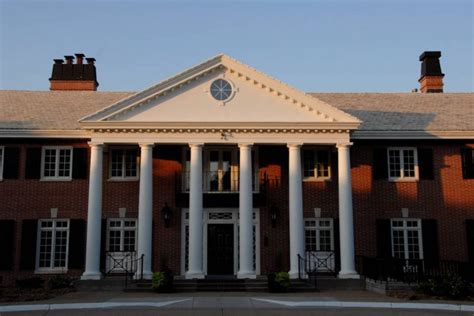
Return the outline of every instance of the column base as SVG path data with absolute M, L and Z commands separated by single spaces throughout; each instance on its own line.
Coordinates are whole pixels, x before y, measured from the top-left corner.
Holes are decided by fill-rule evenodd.
M 82 275 L 80 279 L 83 280 L 101 280 L 102 278 L 102 273 L 98 271 L 96 272 L 89 272 L 85 271 Z
M 185 278 L 188 279 L 204 279 L 204 277 L 205 277 L 203 272 L 195 271 L 197 272 L 189 271 L 185 273 Z
M 253 271 L 239 271 L 237 274 L 237 278 L 240 279 L 256 279 L 256 273 Z
M 152 274 L 154 274 L 150 271 L 143 271 L 143 274 L 142 279 L 149 280 L 153 279 L 152 278 Z M 134 279 L 140 279 L 140 275 L 137 271 L 134 276 Z
M 299 275 L 298 271 L 290 271 L 288 272 L 289 274 L 290 279 L 299 279 Z M 303 272 L 302 272 L 301 275 L 302 273 L 302 278 L 305 273 Z
M 338 278 L 341 279 L 360 279 L 360 275 L 355 271 L 340 271 L 338 274 Z

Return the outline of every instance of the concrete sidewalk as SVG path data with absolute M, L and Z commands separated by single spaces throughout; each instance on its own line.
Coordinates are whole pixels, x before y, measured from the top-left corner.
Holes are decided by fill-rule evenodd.
M 283 294 L 238 292 L 201 292 L 162 294 L 156 293 L 99 291 L 101 292 L 73 292 L 49 300 L 32 302 L 10 303 L 0 305 L 0 313 L 13 312 L 42 312 L 63 311 L 67 310 L 79 312 L 92 311 L 97 312 L 102 311 L 135 309 L 140 310 L 146 309 L 175 310 L 200 311 L 209 310 L 246 311 L 265 310 L 292 310 L 319 309 L 323 308 L 337 310 L 364 309 L 374 311 L 378 309 L 386 311 L 402 310 L 409 311 L 433 311 L 450 313 L 461 312 L 474 312 L 474 302 L 456 301 L 425 300 L 411 301 L 394 298 L 366 291 L 330 291 L 306 293 L 287 293 Z

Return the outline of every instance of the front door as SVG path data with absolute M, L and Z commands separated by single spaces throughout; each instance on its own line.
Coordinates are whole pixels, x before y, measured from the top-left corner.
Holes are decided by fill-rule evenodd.
M 234 273 L 234 266 L 233 268 L 234 260 L 234 224 L 208 224 L 208 268 L 207 275 L 225 275 Z

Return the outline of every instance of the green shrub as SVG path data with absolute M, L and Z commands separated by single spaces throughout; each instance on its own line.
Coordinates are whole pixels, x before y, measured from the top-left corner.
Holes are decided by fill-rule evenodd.
M 287 292 L 289 287 L 291 283 L 290 282 L 289 274 L 286 272 L 279 272 L 277 273 L 272 273 L 267 276 L 268 282 L 268 287 L 270 292 L 280 293 Z
M 167 269 L 166 270 L 158 272 L 154 272 L 152 275 L 152 290 L 156 291 L 157 292 L 171 292 L 173 288 L 173 275 L 171 271 L 172 270 Z
M 445 297 L 454 298 L 461 298 L 465 297 L 469 295 L 469 285 L 462 277 L 455 273 L 450 272 L 440 277 L 436 278 L 432 278 L 418 283 L 417 290 L 423 293 L 428 295 Z
M 57 289 L 70 288 L 74 287 L 74 279 L 68 276 L 64 275 L 56 275 L 49 280 L 48 284 L 50 289 Z

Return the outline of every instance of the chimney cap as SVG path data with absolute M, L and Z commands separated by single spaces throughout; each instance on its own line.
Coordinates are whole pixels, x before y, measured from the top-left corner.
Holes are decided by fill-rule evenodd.
M 423 61 L 426 58 L 437 58 L 441 57 L 441 51 L 426 51 L 422 53 L 419 58 L 419 61 Z
M 64 62 L 64 60 L 62 59 L 53 59 L 55 64 L 63 64 Z
M 86 58 L 87 63 L 89 64 L 93 64 L 96 60 L 95 58 Z
M 67 60 L 73 60 L 75 57 L 71 55 L 66 55 L 63 57 Z
M 78 58 L 84 58 L 85 56 L 85 54 L 81 53 L 75 53 L 76 58 L 80 59 Z

